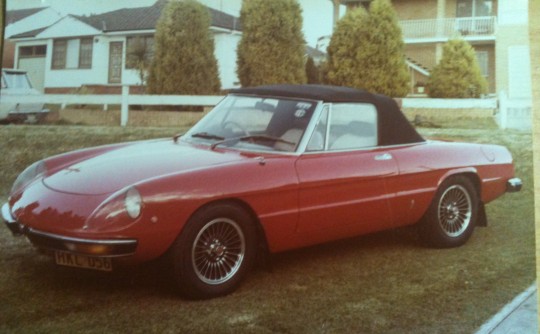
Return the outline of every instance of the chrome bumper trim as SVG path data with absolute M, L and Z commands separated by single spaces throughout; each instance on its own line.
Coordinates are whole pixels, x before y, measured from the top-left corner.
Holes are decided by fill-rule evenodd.
M 104 257 L 116 257 L 129 256 L 135 253 L 138 243 L 137 239 L 87 239 L 64 236 L 35 230 L 31 228 L 27 228 L 24 233 L 26 236 L 36 247 L 44 249 L 64 251 L 77 254 Z M 77 246 L 83 246 L 82 249 L 86 246 L 102 246 L 108 249 L 101 254 L 96 254 L 89 252 L 78 250 L 78 249 L 82 248 Z
M 506 191 L 509 192 L 518 192 L 521 190 L 522 186 L 522 180 L 519 178 L 513 178 L 507 181 Z

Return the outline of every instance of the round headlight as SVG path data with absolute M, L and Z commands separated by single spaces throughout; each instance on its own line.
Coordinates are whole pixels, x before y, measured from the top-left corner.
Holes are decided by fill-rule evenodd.
M 28 167 L 18 176 L 13 185 L 11 191 L 12 194 L 22 189 L 38 177 L 46 172 L 45 162 L 41 161 L 37 161 Z
M 142 207 L 142 199 L 139 192 L 138 192 L 136 188 L 131 188 L 127 190 L 125 198 L 125 203 L 124 203 L 126 211 L 131 218 L 136 219 L 140 215 Z

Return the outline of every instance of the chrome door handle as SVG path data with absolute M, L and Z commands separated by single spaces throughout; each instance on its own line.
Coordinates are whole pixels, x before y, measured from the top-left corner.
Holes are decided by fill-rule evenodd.
M 387 153 L 383 153 L 385 154 L 376 155 L 374 159 L 377 161 L 381 161 L 390 160 L 393 158 L 391 154 Z

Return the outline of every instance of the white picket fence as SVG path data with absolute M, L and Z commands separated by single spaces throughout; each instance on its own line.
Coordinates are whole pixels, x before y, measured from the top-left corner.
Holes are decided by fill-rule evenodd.
M 129 94 L 128 86 L 124 86 L 121 95 L 84 95 L 58 94 L 30 95 L 24 97 L 24 103 L 35 103 L 58 104 L 64 108 L 69 105 L 81 104 L 94 105 L 103 105 L 105 110 L 111 105 L 121 105 L 121 115 L 120 126 L 126 126 L 129 118 L 129 105 L 136 105 L 148 106 L 153 105 L 179 105 L 212 107 L 222 100 L 224 96 L 207 95 L 203 96 L 171 95 L 135 95 Z M 532 124 L 532 101 L 528 99 L 509 99 L 503 91 L 498 98 L 476 99 L 439 99 L 417 98 L 402 98 L 402 108 L 449 109 L 487 109 L 496 110 L 495 118 L 500 128 L 507 129 L 531 130 Z M 21 103 L 21 96 L 2 96 L 2 102 Z
M 116 94 L 103 94 L 95 95 L 85 94 L 81 95 L 67 94 L 54 94 L 28 95 L 23 98 L 20 96 L 2 96 L 2 102 L 9 103 L 21 103 L 21 99 L 25 103 L 35 103 L 56 104 L 60 105 L 63 110 L 69 105 L 103 105 L 103 109 L 107 110 L 109 105 L 121 105 L 121 126 L 126 126 L 129 118 L 129 105 L 141 105 L 145 106 L 156 105 L 172 105 L 201 106 L 210 107 L 214 106 L 224 98 L 224 96 L 206 95 L 188 96 L 190 95 L 153 95 L 129 94 L 128 86 L 124 86 L 121 95 Z

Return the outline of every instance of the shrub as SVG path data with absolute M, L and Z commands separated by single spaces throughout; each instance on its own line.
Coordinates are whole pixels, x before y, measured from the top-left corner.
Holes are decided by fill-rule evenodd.
M 365 74 L 368 90 L 396 97 L 402 97 L 408 94 L 410 87 L 410 75 L 406 62 L 403 38 L 397 15 L 390 1 L 391 0 L 374 0 L 370 7 L 370 15 L 368 35 L 368 41 L 371 41 L 361 51 L 365 52 L 368 63 L 368 70 Z
M 427 84 L 430 97 L 439 98 L 476 98 L 487 92 L 487 83 L 484 77 L 482 76 L 474 50 L 469 43 L 461 39 L 454 39 L 446 43 L 443 48 L 443 52 L 441 60 L 433 69 Z
M 369 13 L 361 7 L 348 11 L 344 17 L 338 22 L 328 48 L 328 61 L 325 72 L 325 77 L 328 83 L 338 85 L 349 86 L 387 95 L 397 97 L 405 96 L 409 90 L 409 74 L 404 55 L 404 45 L 401 30 L 398 24 L 397 16 L 389 0 L 376 0 L 371 4 Z
M 147 83 L 148 92 L 152 94 L 210 94 L 218 92 L 220 88 L 220 83 L 216 59 L 214 53 L 214 44 L 212 34 L 209 29 L 210 25 L 210 16 L 208 9 L 194 0 L 187 0 L 183 1 L 170 1 L 165 8 L 156 26 L 154 58 L 150 67 Z
M 366 32 L 368 28 L 368 14 L 362 6 L 352 10 L 348 10 L 343 18 L 338 21 L 327 49 L 328 59 L 325 65 L 324 75 L 326 83 L 342 86 L 348 86 L 358 88 L 365 88 L 365 83 L 363 80 L 364 65 L 365 61 L 361 56 L 361 51 L 362 45 L 368 44 Z
M 302 30 L 302 22 L 301 9 L 296 0 L 243 0 L 240 18 L 242 23 L 243 31 L 242 37 L 238 46 L 237 73 L 242 86 L 252 86 L 268 84 L 278 84 L 283 83 L 298 84 L 306 82 L 306 75 L 304 66 L 305 42 Z

